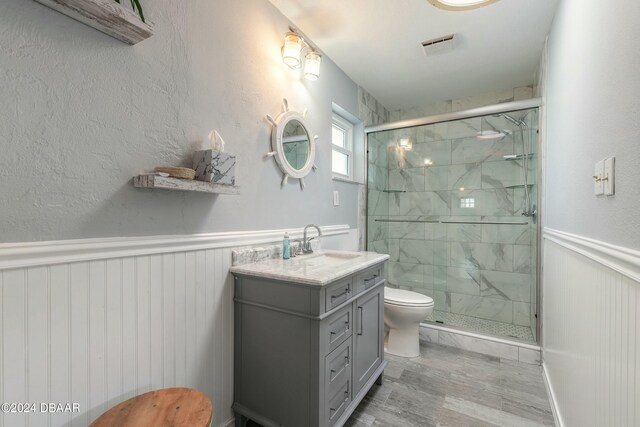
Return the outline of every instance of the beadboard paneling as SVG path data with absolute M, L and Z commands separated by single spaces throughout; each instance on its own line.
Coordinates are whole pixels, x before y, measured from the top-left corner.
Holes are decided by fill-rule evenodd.
M 546 229 L 544 242 L 543 305 L 543 358 L 546 372 L 560 423 L 565 426 L 640 426 L 640 313 L 640 285 L 636 274 L 640 265 L 640 253 L 623 248 L 617 249 L 609 245 Z
M 223 245 L 215 236 L 206 236 L 213 247 L 207 248 L 201 236 L 196 236 L 190 247 L 188 237 L 181 236 L 178 243 L 168 243 L 176 251 L 168 252 L 157 244 L 157 238 L 151 238 L 153 244 L 125 239 L 120 251 L 115 239 L 107 239 L 108 253 L 100 249 L 100 241 L 78 242 L 81 247 L 90 248 L 96 256 L 94 260 L 63 242 L 62 251 L 68 250 L 70 261 L 65 263 L 56 242 L 48 242 L 51 254 L 47 252 L 45 243 L 37 244 L 37 256 L 30 250 L 32 243 L 20 248 L 15 244 L 0 246 L 0 402 L 32 403 L 51 402 L 80 404 L 80 413 L 28 414 L 0 414 L 0 426 L 86 426 L 108 408 L 128 398 L 153 389 L 176 386 L 195 387 L 212 398 L 214 409 L 213 426 L 224 426 L 233 421 L 233 277 L 229 274 L 232 247 L 265 242 L 265 232 L 258 232 L 252 241 L 249 233 L 244 232 L 235 239 L 226 232 Z M 356 232 L 344 227 L 329 227 L 333 232 L 323 239 L 323 246 L 339 249 L 355 249 L 357 245 Z M 14 247 L 26 256 L 23 260 L 13 252 L 3 260 L 2 255 Z M 8 260 L 23 266 L 16 268 L 2 263 Z
M 3 402 L 76 402 L 80 404 L 81 414 L 35 414 L 29 416 L 29 426 L 65 425 L 85 426 L 117 402 L 152 389 L 175 386 L 187 386 L 201 389 L 214 400 L 214 425 L 221 425 L 231 417 L 232 381 L 232 311 L 233 279 L 228 275 L 231 259 L 229 250 L 216 249 L 86 262 L 5 271 L 1 273 L 2 287 L 2 342 Z M 10 426 L 26 425 L 25 416 L 4 414 L 3 425 Z

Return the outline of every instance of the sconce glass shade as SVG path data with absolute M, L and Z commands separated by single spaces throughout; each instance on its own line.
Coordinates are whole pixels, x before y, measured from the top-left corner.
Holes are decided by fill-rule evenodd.
M 318 53 L 314 51 L 309 51 L 305 58 L 304 75 L 306 79 L 314 81 L 319 79 L 321 61 L 323 57 Z
M 303 44 L 302 38 L 298 35 L 292 32 L 287 32 L 285 35 L 285 39 L 282 51 L 283 62 L 287 65 L 292 68 L 300 68 L 300 56 Z

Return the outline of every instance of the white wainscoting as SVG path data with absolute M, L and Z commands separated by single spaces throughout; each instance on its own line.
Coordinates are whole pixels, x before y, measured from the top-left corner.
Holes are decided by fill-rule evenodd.
M 544 239 L 543 304 L 543 363 L 560 425 L 568 427 L 577 426 L 640 426 L 640 252 L 545 228 Z
M 281 241 L 284 230 L 255 232 L 225 233 L 191 236 L 171 236 L 113 239 L 101 239 L 0 245 L 0 402 L 31 403 L 76 403 L 80 404 L 80 413 L 0 414 L 0 426 L 86 426 L 108 408 L 135 395 L 154 389 L 176 386 L 194 387 L 206 393 L 214 403 L 214 427 L 233 423 L 233 280 L 229 272 L 232 248 Z M 357 231 L 345 226 L 323 227 L 322 248 L 357 249 Z M 289 231 L 295 239 L 302 234 L 301 230 Z

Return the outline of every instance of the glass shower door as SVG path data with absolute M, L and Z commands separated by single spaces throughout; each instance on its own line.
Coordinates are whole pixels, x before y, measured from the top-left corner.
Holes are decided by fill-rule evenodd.
M 388 274 L 389 286 L 420 292 L 434 298 L 435 308 L 430 321 L 492 335 L 535 341 L 537 230 L 534 211 L 537 207 L 537 109 L 377 132 L 368 134 L 368 220 L 367 239 L 368 249 L 390 255 Z

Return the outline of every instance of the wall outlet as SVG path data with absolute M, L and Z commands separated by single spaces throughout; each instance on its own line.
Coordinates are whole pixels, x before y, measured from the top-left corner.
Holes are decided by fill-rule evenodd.
M 604 174 L 604 159 L 595 164 L 594 172 L 593 176 L 594 186 L 594 195 L 598 196 L 604 194 L 604 187 L 602 179 Z
M 334 207 L 339 206 L 339 191 L 335 190 L 334 192 L 333 190 L 333 205 Z
M 615 194 L 615 157 L 611 157 L 604 160 L 603 185 L 604 195 L 610 196 Z

